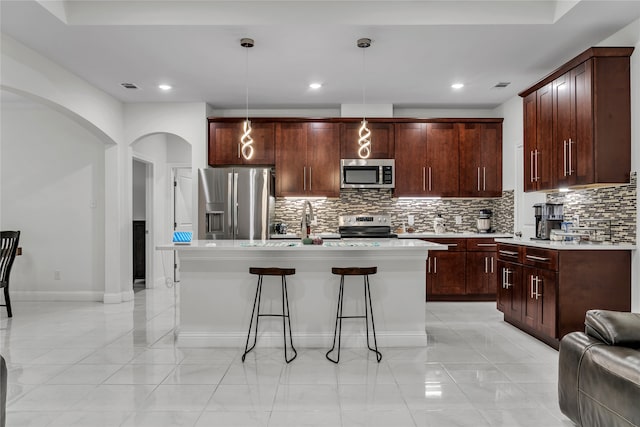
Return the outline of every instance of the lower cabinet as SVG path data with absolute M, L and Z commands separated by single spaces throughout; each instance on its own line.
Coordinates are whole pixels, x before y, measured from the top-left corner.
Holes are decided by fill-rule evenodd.
M 426 287 L 427 301 L 494 301 L 496 296 L 497 271 L 496 244 L 492 238 L 435 238 L 426 240 L 447 245 L 448 251 L 430 251 L 427 261 Z
M 500 276 L 497 288 L 497 308 L 504 313 L 504 320 L 532 335 L 557 349 L 561 338 L 569 332 L 584 330 L 584 318 L 587 310 L 598 309 L 621 311 L 630 311 L 631 291 L 631 252 L 624 250 L 554 250 L 500 243 L 498 247 L 497 271 Z

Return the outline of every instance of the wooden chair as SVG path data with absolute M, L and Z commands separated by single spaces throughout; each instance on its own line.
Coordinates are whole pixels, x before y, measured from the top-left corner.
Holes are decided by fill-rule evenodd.
M 4 294 L 5 304 L 1 305 L 0 306 L 6 306 L 7 308 L 8 317 L 12 317 L 12 312 L 9 294 L 9 281 L 11 269 L 15 258 L 18 247 L 20 231 L 2 231 L 0 234 L 0 288 L 4 288 Z

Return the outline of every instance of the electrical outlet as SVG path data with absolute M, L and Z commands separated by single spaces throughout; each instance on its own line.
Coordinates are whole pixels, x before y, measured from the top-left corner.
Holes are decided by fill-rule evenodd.
M 59 270 L 55 270 L 54 273 L 54 280 L 61 280 L 61 272 Z
M 456 215 L 458 216 L 455 216 L 455 224 L 458 225 L 462 224 L 462 217 L 460 215 Z
M 312 219 L 310 225 L 315 226 L 319 225 L 318 224 L 318 223 L 317 219 L 313 218 L 315 219 Z
M 414 226 L 414 219 L 415 219 L 414 215 L 408 215 L 407 217 L 407 221 L 408 225 L 412 226 L 413 224 Z

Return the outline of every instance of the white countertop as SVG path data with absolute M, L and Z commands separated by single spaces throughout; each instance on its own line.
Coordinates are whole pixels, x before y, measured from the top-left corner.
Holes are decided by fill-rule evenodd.
M 636 250 L 636 245 L 630 244 L 591 243 L 582 243 L 542 240 L 531 240 L 508 238 L 497 238 L 495 242 L 510 244 L 558 250 Z
M 433 232 L 416 232 L 410 233 L 401 233 L 397 234 L 399 239 L 417 239 L 440 238 L 501 238 L 512 237 L 512 234 L 500 233 L 487 233 L 467 232 L 455 233 L 457 232 L 452 232 L 437 234 Z
M 290 240 L 294 240 L 299 239 L 298 235 L 294 233 L 288 233 L 286 234 L 274 234 L 270 235 L 270 239 L 279 240 L 285 239 Z M 323 239 L 340 239 L 340 233 L 319 233 L 317 234 L 312 234 L 311 237 L 317 236 Z
M 175 244 L 157 245 L 156 250 L 199 251 L 246 251 L 257 250 L 280 251 L 327 251 L 364 250 L 368 251 L 387 250 L 446 250 L 447 246 L 419 240 L 379 239 L 350 239 L 335 241 L 326 241 L 321 245 L 303 245 L 300 240 L 295 241 L 253 240 L 196 240 L 189 244 Z

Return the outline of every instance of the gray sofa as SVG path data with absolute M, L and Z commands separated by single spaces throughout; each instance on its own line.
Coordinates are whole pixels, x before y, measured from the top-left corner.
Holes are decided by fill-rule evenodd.
M 559 403 L 561 411 L 577 425 L 586 427 L 597 426 L 608 427 L 625 426 L 640 427 L 640 314 L 617 312 L 602 310 L 591 310 L 586 313 L 585 322 L 585 332 L 574 332 L 563 337 L 560 343 L 559 356 Z

